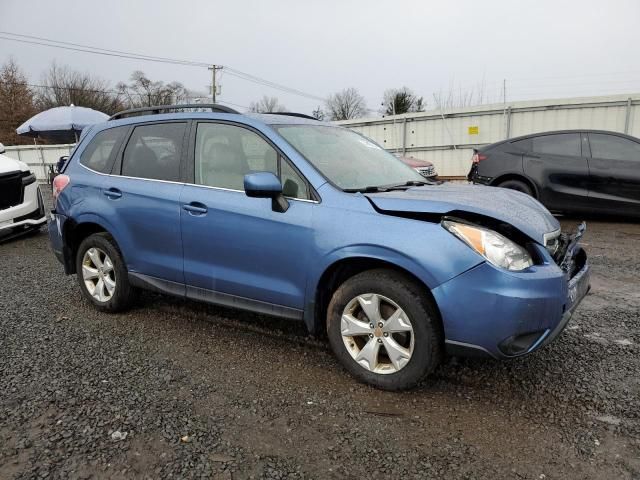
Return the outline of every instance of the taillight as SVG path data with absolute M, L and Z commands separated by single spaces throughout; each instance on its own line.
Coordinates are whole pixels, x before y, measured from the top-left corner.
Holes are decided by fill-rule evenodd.
M 472 163 L 478 163 L 481 161 L 486 159 L 487 157 L 487 156 L 477 152 L 474 152 L 473 156 L 472 157 Z
M 53 178 L 52 187 L 52 191 L 54 206 L 55 206 L 58 197 L 63 190 L 70 182 L 70 178 L 68 175 L 60 174 Z

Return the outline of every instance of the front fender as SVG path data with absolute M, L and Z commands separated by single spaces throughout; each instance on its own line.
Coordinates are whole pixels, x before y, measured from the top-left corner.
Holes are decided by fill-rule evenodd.
M 320 260 L 310 267 L 305 295 L 306 299 L 304 313 L 304 320 L 309 331 L 314 332 L 316 325 L 316 296 L 318 289 L 322 287 L 321 282 L 324 274 L 331 268 L 339 262 L 350 259 L 368 259 L 380 261 L 390 264 L 411 274 L 424 283 L 429 290 L 436 288 L 443 280 L 435 276 L 428 266 L 419 262 L 403 252 L 392 248 L 368 244 L 354 244 L 335 249 L 323 256 Z

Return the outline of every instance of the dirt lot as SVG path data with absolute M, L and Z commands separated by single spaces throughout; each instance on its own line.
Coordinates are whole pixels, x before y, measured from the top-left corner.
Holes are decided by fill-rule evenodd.
M 529 479 L 640 478 L 640 224 L 591 221 L 584 240 L 593 268 L 593 288 L 563 335 L 549 347 L 526 358 L 505 362 L 451 359 L 417 390 L 401 393 L 382 392 L 354 382 L 336 362 L 324 341 L 307 338 L 302 325 L 145 293 L 134 310 L 117 316 L 98 313 L 81 299 L 74 277 L 66 277 L 49 249 L 45 233 L 1 244 L 0 321 L 0 478 L 379 478 L 524 478 Z M 577 222 L 562 220 L 567 229 Z

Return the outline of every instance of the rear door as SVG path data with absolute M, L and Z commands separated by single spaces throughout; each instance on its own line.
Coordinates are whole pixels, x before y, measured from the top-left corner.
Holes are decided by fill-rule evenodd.
M 588 208 L 589 169 L 587 157 L 588 153 L 583 152 L 581 134 L 577 132 L 571 132 L 536 136 L 528 139 L 529 143 L 526 153 L 523 157 L 524 172 L 539 185 L 539 198 L 544 205 L 551 209 L 566 210 L 583 210 Z
M 184 284 L 179 198 L 184 185 L 181 179 L 181 166 L 182 156 L 185 152 L 184 143 L 187 138 L 187 122 L 164 122 L 138 125 L 134 127 L 111 173 L 102 185 L 102 194 L 107 199 L 106 206 L 110 211 L 109 218 L 115 223 L 119 236 L 118 241 L 130 272 L 180 284 Z M 181 287 L 176 286 L 178 294 Z
M 592 156 L 589 161 L 590 175 L 590 191 L 589 200 L 593 209 L 622 214 L 640 215 L 640 143 L 629 138 L 612 134 L 598 133 L 587 133 Z

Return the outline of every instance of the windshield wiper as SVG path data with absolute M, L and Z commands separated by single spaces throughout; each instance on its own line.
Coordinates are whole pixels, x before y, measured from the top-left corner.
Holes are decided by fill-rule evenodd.
M 367 193 L 386 192 L 394 190 L 403 190 L 413 186 L 417 186 L 430 185 L 430 182 L 422 181 L 411 180 L 402 184 L 392 185 L 372 186 L 368 186 L 360 188 L 344 189 L 345 192 L 353 193 L 358 192 L 363 193 Z
M 366 193 L 383 192 L 388 190 L 384 187 L 372 186 L 365 186 L 367 187 L 357 188 L 344 189 L 345 192 L 352 193 L 360 192 L 361 193 Z
M 385 188 L 390 189 L 395 189 L 414 186 L 420 186 L 427 185 L 430 183 L 423 181 L 411 180 L 409 181 L 408 181 L 403 184 L 394 185 L 385 187 Z

